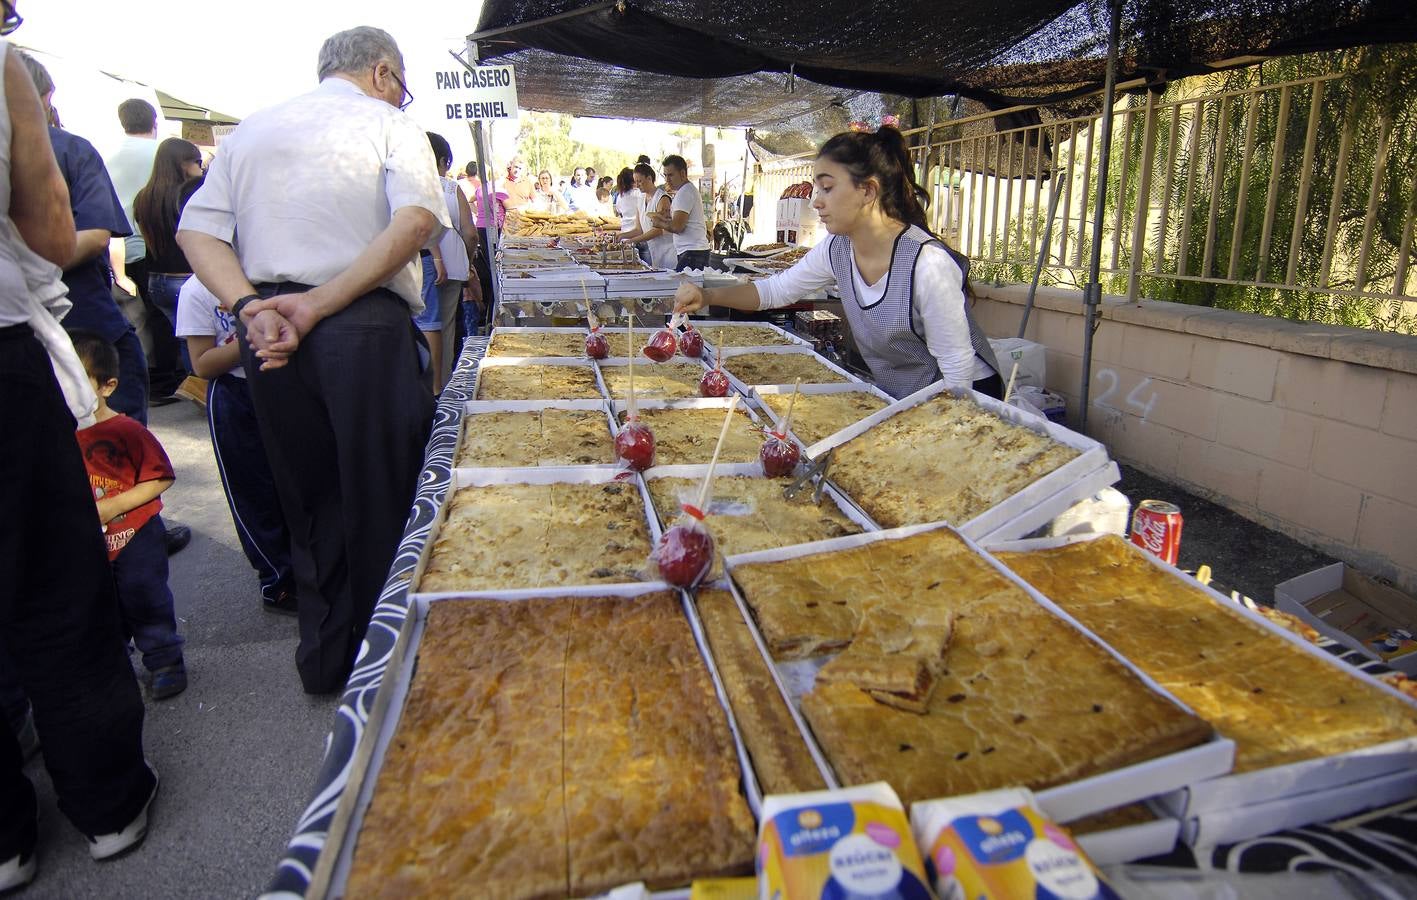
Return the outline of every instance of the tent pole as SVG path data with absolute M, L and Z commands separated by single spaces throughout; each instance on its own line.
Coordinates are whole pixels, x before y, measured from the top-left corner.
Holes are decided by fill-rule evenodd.
M 746 187 L 753 130 L 750 126 L 745 132 L 745 146 L 742 178 L 740 186 L 739 217 L 743 227 L 743 234 L 739 237 L 740 249 L 748 234 L 751 230 L 748 225 L 746 206 Z
M 1057 174 L 1057 179 L 1052 186 L 1053 194 L 1050 204 L 1043 239 L 1017 337 L 1023 339 L 1035 301 L 1036 293 L 1044 266 L 1048 257 L 1056 211 L 1063 193 L 1063 186 L 1070 175 L 1066 170 Z
M 498 232 L 496 218 L 492 208 L 495 195 L 495 187 L 488 164 L 488 150 L 482 120 L 473 120 L 469 126 L 477 157 L 478 169 L 483 188 L 481 202 L 488 246 L 483 248 L 489 268 L 492 272 L 492 307 L 489 322 L 495 323 L 495 318 L 500 305 L 500 284 L 493 264 Z M 463 64 L 469 68 L 476 65 L 480 60 L 477 42 L 469 40 L 466 45 L 468 58 L 472 62 Z
M 1085 318 L 1082 383 L 1080 389 L 1080 432 L 1086 433 L 1088 415 L 1091 362 L 1093 341 L 1101 295 L 1100 275 L 1103 229 L 1108 188 L 1108 174 L 1112 135 L 1113 107 L 1115 102 L 1117 57 L 1120 34 L 1122 0 L 1110 0 L 1108 50 L 1105 75 L 1097 192 L 1093 218 L 1092 243 L 1089 267 L 1089 279 L 1084 289 L 1084 308 Z

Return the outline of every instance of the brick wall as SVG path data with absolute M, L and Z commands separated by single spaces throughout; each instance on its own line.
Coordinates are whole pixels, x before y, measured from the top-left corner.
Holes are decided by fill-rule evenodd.
M 1094 342 L 1088 434 L 1106 443 L 1115 458 L 1169 481 L 1417 592 L 1417 338 L 1279 320 L 1255 315 L 1156 301 L 1131 304 L 1120 298 L 1104 298 Z M 1048 388 L 1067 397 L 1070 422 L 1077 423 L 1082 366 L 1083 322 L 1079 292 L 1040 288 L 1025 337 L 1047 347 Z M 976 316 L 990 337 L 1016 336 L 1027 286 L 977 286 Z

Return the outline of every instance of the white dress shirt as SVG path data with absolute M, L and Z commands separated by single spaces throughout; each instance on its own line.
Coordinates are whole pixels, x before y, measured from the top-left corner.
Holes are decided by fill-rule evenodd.
M 408 115 L 385 102 L 368 96 L 351 83 L 332 76 L 308 93 L 250 115 L 223 143 L 200 190 L 188 201 L 179 228 L 204 233 L 233 244 L 247 278 L 255 284 L 290 281 L 319 286 L 346 269 L 389 224 L 394 211 L 406 207 L 426 208 L 445 229 L 451 226 L 431 149 L 423 129 Z M 423 310 L 421 264 L 416 255 L 382 285 L 402 297 L 415 315 Z M 428 244 L 437 244 L 440 228 Z
M 977 358 L 971 343 L 961 269 L 942 247 L 931 243 L 922 248 L 914 269 L 912 323 L 917 334 L 923 334 L 928 350 L 936 360 L 945 384 L 955 388 L 969 388 L 974 381 L 994 374 L 988 364 Z M 816 291 L 837 285 L 837 281 L 831 265 L 829 237 L 816 245 L 794 266 L 778 274 L 755 283 L 763 310 L 787 306 Z M 854 289 L 863 307 L 879 302 L 884 294 L 889 272 L 873 284 L 865 283 L 853 259 L 851 267 Z

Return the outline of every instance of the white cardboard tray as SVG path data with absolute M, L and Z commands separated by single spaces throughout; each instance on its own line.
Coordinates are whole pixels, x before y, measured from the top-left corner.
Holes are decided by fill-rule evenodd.
M 701 398 L 637 400 L 637 409 L 709 409 L 725 413 L 733 399 L 732 397 L 718 398 Z M 617 436 L 622 428 L 618 415 L 628 409 L 628 401 L 612 400 L 609 405 L 610 420 L 613 434 Z M 753 425 L 762 426 L 762 420 L 754 408 L 740 399 L 738 406 L 749 418 Z M 764 475 L 760 464 L 724 463 L 716 469 L 722 474 L 728 474 L 729 467 L 746 466 L 756 470 L 757 475 Z M 646 474 L 660 468 L 683 469 L 696 469 L 701 476 L 708 463 L 706 459 L 702 466 L 690 464 L 651 467 Z M 711 436 L 716 438 L 722 419 L 720 414 L 720 421 Z
M 1073 835 L 1076 841 L 1091 860 L 1098 866 L 1111 866 L 1172 852 L 1181 834 L 1181 822 L 1174 817 L 1153 809 L 1159 816 L 1153 821 L 1082 835 Z
M 1053 521 L 1078 502 L 1080 491 L 1083 498 L 1090 497 L 1118 482 L 1121 477 L 1119 468 L 1115 462 L 1108 461 L 1105 465 L 1071 483 L 1052 496 L 1040 502 L 1021 515 L 998 527 L 987 535 L 976 539 L 982 545 L 1018 539 Z
M 307 897 L 314 899 L 343 896 L 363 819 L 368 810 L 389 745 L 394 736 L 410 688 L 417 659 L 417 649 L 425 631 L 429 605 L 441 599 L 436 596 L 413 597 L 367 726 L 357 747 L 349 782 L 342 794 Z M 512 603 L 542 597 L 565 597 L 636 596 L 664 590 L 676 592 L 734 740 L 744 795 L 755 818 L 760 818 L 762 797 L 752 765 L 695 609 L 686 594 L 660 581 L 631 584 L 584 586 L 512 591 L 487 591 L 450 595 L 459 599 L 493 599 Z M 687 897 L 687 891 L 668 891 L 651 894 L 654 898 Z
M 756 345 L 762 347 L 787 346 L 799 346 L 812 348 L 812 344 L 798 335 L 770 322 L 736 320 L 732 321 L 712 319 L 693 320 L 693 326 L 703 334 L 705 346 L 717 352 L 718 346 L 717 341 L 713 339 L 715 330 L 730 326 L 758 328 L 766 329 L 791 342 L 791 345 L 770 344 Z M 752 347 L 735 347 L 730 349 L 755 349 Z
M 1078 456 L 968 521 L 954 524 L 967 537 L 975 539 L 998 532 L 1016 521 L 1021 525 L 1037 518 L 1036 528 L 1077 500 L 1088 497 L 1098 489 L 1089 477 L 1110 462 L 1105 447 L 1097 441 L 1037 416 L 976 392 L 969 395 L 984 409 L 1003 420 L 1032 430 L 1079 451 Z M 807 456 L 814 458 L 859 436 L 894 415 L 924 403 L 949 390 L 943 382 L 936 382 L 843 430 L 806 448 Z M 1032 510 L 1048 501 L 1051 507 L 1061 504 L 1051 515 L 1041 518 Z
M 614 436 L 614 423 L 605 400 L 580 400 L 466 401 L 459 422 L 457 441 L 452 459 L 455 465 L 461 451 L 466 428 L 470 418 L 483 414 L 499 412 L 538 412 L 549 409 L 585 411 L 598 411 L 605 415 L 608 435 Z M 584 466 L 588 468 L 604 468 L 619 469 L 614 463 L 603 463 Z
M 575 467 L 497 468 L 472 468 L 454 469 L 447 490 L 438 500 L 438 511 L 426 537 L 416 566 L 410 578 L 410 596 L 437 598 L 466 595 L 468 591 L 434 592 L 419 592 L 418 588 L 430 557 L 448 513 L 451 497 L 459 488 L 511 484 L 602 483 L 621 481 L 633 486 L 640 496 L 647 525 L 650 548 L 657 544 L 662 533 L 644 482 L 637 476 L 610 466 L 580 466 Z M 551 586 L 535 589 L 542 591 L 559 589 Z
M 1189 818 L 1182 823 L 1181 838 L 1187 845 L 1207 847 L 1235 842 L 1332 819 L 1367 809 L 1389 805 L 1417 795 L 1417 769 L 1407 769 L 1359 782 L 1232 809 L 1211 810 Z
M 483 371 L 488 368 L 537 365 L 554 366 L 575 366 L 591 369 L 602 399 L 608 396 L 607 389 L 598 367 L 589 358 L 549 357 L 486 357 L 478 364 L 476 377 L 471 396 L 476 398 L 480 389 L 480 383 Z M 594 398 L 577 398 L 590 400 Z
M 737 356 L 760 354 L 794 354 L 811 356 L 821 365 L 845 378 L 847 383 L 859 386 L 865 383 L 860 378 L 816 353 L 809 344 L 794 344 L 790 346 L 777 345 L 758 347 L 738 347 L 726 349 L 722 351 L 725 362 Z M 725 364 L 723 371 L 735 388 L 745 395 L 751 394 L 756 385 L 744 382 L 729 370 Z M 808 384 L 837 384 L 842 382 L 803 382 L 804 386 Z M 787 384 L 787 388 L 792 388 L 793 384 Z
M 1166 808 L 1183 817 L 1193 817 L 1206 812 L 1242 807 L 1348 785 L 1401 770 L 1417 768 L 1417 736 L 1337 755 L 1203 780 L 1190 784 L 1162 800 Z M 1346 676 L 1361 680 L 1413 706 L 1413 700 L 1368 674 L 1353 667 L 1240 604 L 1234 603 L 1207 586 L 1200 585 L 1180 570 L 1143 551 L 1136 550 L 1146 561 L 1204 591 L 1214 603 L 1248 620 L 1333 667 L 1335 678 Z M 989 553 L 1048 549 L 1103 537 L 1094 533 L 998 543 L 987 548 Z
M 1234 761 L 1234 743 L 1217 735 L 1208 743 L 1036 793 L 1051 815 L 1066 821 L 1182 787 L 1229 771 Z M 949 526 L 935 524 L 872 532 L 791 547 L 732 556 L 726 560 L 730 573 L 739 565 L 782 560 L 862 546 L 879 541 L 893 540 Z M 1091 641 L 1133 672 L 1148 688 L 1189 713 L 1190 709 L 1051 601 L 1033 589 L 956 529 L 971 550 L 1028 594 L 1034 601 L 1078 631 L 1081 639 Z M 776 672 L 790 706 L 795 710 L 824 659 L 778 664 L 771 657 L 760 637 L 745 600 L 734 584 L 733 591 L 770 668 Z M 814 749 L 814 757 L 825 759 L 804 719 L 798 716 L 805 738 Z M 828 786 L 839 786 L 833 777 Z
M 749 398 L 769 419 L 776 428 L 781 426 L 781 417 L 763 399 L 765 395 L 791 395 L 796 388 L 804 395 L 817 395 L 861 392 L 868 393 L 885 401 L 888 405 L 894 403 L 894 399 L 874 385 L 860 381 L 845 383 L 804 384 L 800 386 L 790 385 L 754 385 Z M 808 445 L 789 430 L 789 435 L 805 450 Z
M 610 357 L 597 361 L 598 379 L 605 396 L 613 402 L 623 402 L 618 398 L 611 396 L 602 371 L 607 368 L 627 368 L 631 361 L 625 357 Z M 675 363 L 696 365 L 706 372 L 707 368 L 702 359 L 678 355 L 663 363 L 656 363 L 640 355 L 634 363 L 637 370 L 650 370 L 655 366 Z M 639 388 L 637 383 L 637 405 L 643 406 L 647 403 L 668 401 L 670 398 L 658 397 L 647 397 L 639 399 Z M 722 398 L 691 398 L 678 398 L 682 401 L 696 399 L 724 399 Z

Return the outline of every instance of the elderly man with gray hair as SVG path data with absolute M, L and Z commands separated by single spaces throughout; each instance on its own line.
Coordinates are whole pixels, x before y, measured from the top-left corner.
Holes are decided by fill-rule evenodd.
M 196 275 L 236 320 L 245 371 L 292 541 L 300 630 L 296 666 L 307 693 L 337 692 L 347 680 L 412 505 L 433 409 L 432 395 L 422 377 L 418 338 L 409 316 L 423 311 L 418 257 L 450 224 L 430 146 L 422 128 L 401 111 L 409 103 L 403 59 L 392 37 L 378 28 L 358 27 L 329 37 L 319 52 L 319 84 L 313 91 L 249 116 L 224 143 L 201 188 L 190 200 L 180 222 L 178 240 Z

